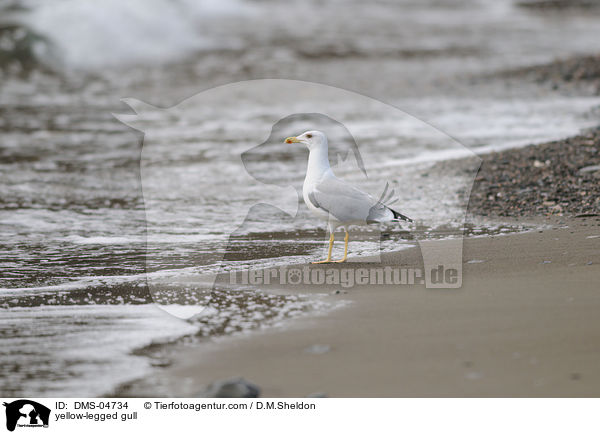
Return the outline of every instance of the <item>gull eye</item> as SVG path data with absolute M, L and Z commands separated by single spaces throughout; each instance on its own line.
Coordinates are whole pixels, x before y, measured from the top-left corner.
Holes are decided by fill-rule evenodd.
M 312 138 L 312 134 L 307 134 L 306 137 L 308 138 Z

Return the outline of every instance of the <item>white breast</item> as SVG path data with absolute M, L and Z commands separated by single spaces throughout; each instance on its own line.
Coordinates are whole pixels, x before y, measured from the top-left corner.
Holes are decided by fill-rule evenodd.
M 309 195 L 314 189 L 315 183 L 305 180 L 303 187 L 303 197 L 304 201 L 311 212 L 318 217 L 323 220 L 328 221 L 330 217 L 329 213 L 320 208 L 316 207 L 310 200 Z

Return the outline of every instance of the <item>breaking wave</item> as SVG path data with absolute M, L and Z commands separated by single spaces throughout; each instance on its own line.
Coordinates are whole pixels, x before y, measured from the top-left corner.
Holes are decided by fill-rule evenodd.
M 216 48 L 217 41 L 222 49 L 229 45 L 235 45 L 235 41 L 220 37 L 218 41 L 207 36 L 212 33 L 205 30 L 216 17 L 237 16 L 249 13 L 249 6 L 237 0 L 106 0 L 99 2 L 92 0 L 58 0 L 50 1 L 36 0 L 0 1 L 0 67 L 18 72 L 38 67 L 55 70 L 75 70 L 94 71 L 101 68 L 153 63 L 160 64 L 181 59 L 195 51 Z

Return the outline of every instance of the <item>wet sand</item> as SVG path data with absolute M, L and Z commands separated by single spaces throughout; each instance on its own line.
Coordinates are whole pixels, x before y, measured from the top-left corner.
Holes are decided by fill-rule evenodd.
M 135 396 L 163 395 L 192 396 L 214 380 L 241 376 L 259 385 L 263 396 L 282 397 L 303 396 L 318 393 L 333 397 L 500 396 L 600 396 L 600 294 L 598 283 L 600 268 L 600 217 L 554 221 L 546 230 L 466 239 L 464 246 L 464 281 L 461 289 L 426 289 L 422 286 L 364 286 L 328 293 L 332 299 L 350 301 L 349 305 L 320 316 L 303 317 L 285 326 L 236 337 L 228 337 L 194 348 L 182 349 L 172 365 L 155 378 L 136 383 L 123 394 Z M 414 249 L 382 256 L 385 264 L 419 265 L 420 251 Z M 323 288 L 299 287 L 300 292 L 323 292 Z M 345 266 L 359 267 L 365 265 L 351 262 Z

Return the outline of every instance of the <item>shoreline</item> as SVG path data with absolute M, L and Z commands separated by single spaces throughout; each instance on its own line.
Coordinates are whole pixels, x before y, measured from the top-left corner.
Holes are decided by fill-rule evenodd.
M 483 165 L 478 174 L 468 208 L 477 232 L 493 219 L 496 229 L 465 239 L 463 260 L 464 282 L 460 289 L 427 289 L 422 285 L 355 285 L 348 289 L 305 284 L 292 287 L 262 286 L 257 296 L 267 294 L 275 298 L 257 301 L 252 295 L 231 301 L 226 287 L 223 308 L 250 315 L 249 302 L 268 307 L 290 295 L 328 299 L 346 306 L 281 320 L 282 328 L 262 316 L 255 327 L 233 335 L 226 330 L 230 316 L 214 324 L 210 335 L 191 334 L 173 343 L 157 343 L 131 351 L 127 356 L 144 358 L 155 368 L 147 377 L 115 385 L 111 396 L 196 396 L 210 383 L 241 376 L 259 385 L 264 396 L 600 396 L 599 361 L 595 345 L 600 328 L 597 316 L 599 304 L 597 292 L 600 194 L 597 180 L 599 160 L 600 128 L 596 128 L 565 139 L 482 154 Z M 531 98 L 547 84 L 557 91 L 554 80 L 570 82 L 557 90 L 570 95 L 598 93 L 598 73 L 582 74 L 589 62 L 599 65 L 597 56 L 566 69 L 573 79 L 564 79 L 561 61 L 532 68 L 512 76 L 476 77 L 473 82 L 482 85 L 475 93 L 489 99 L 516 80 L 516 92 L 526 90 Z M 12 304 L 36 303 L 152 303 L 145 284 L 125 283 L 103 286 L 98 294 L 85 288 L 59 294 L 30 294 Z M 419 246 L 382 255 L 378 266 L 424 267 Z M 462 159 L 440 161 L 435 165 L 443 175 L 461 172 Z M 406 235 L 415 242 L 420 236 L 433 239 L 447 232 L 433 233 L 423 226 Z M 366 255 L 360 262 L 322 266 L 318 269 L 369 267 Z M 110 198 L 108 205 L 118 207 L 140 206 L 136 200 Z M 507 223 L 518 231 L 533 220 L 535 229 L 505 234 L 497 224 Z M 473 90 L 467 79 L 457 85 L 456 95 Z M 127 255 L 107 258 L 119 271 Z M 267 258 L 277 257 L 277 251 L 262 246 Z M 448 91 L 454 83 L 439 84 L 442 93 Z M 242 254 L 258 255 L 256 250 L 241 249 Z M 436 240 L 442 248 L 451 240 Z M 569 101 L 569 110 L 575 110 L 575 101 Z M 131 266 L 141 263 L 137 255 Z M 275 263 L 269 258 L 265 268 Z
M 509 226 L 529 227 L 522 231 L 464 236 L 463 263 L 463 286 L 458 289 L 427 289 L 422 285 L 358 285 L 348 288 L 301 284 L 283 288 L 274 283 L 259 288 L 285 294 L 320 294 L 348 303 L 345 307 L 285 320 L 285 326 L 251 330 L 246 334 L 220 336 L 172 354 L 172 364 L 160 372 L 161 382 L 146 377 L 120 385 L 113 396 L 194 396 L 213 382 L 242 376 L 261 387 L 263 396 L 284 397 L 317 395 L 344 396 L 600 396 L 600 356 L 590 348 L 600 330 L 600 321 L 594 314 L 600 307 L 597 280 L 600 270 L 600 200 L 596 170 L 580 172 L 582 168 L 600 163 L 597 147 L 600 140 L 600 129 L 595 128 L 576 136 L 550 142 L 480 155 L 483 161 L 470 196 L 467 221 L 477 227 L 491 221 Z M 381 254 L 380 266 L 424 267 L 418 245 L 401 251 Z M 560 193 L 569 206 L 556 207 L 546 192 L 556 187 L 555 180 L 578 187 Z M 363 257 L 352 262 L 327 266 L 299 265 L 305 267 L 334 267 L 355 269 L 368 264 Z M 461 159 L 440 162 L 444 170 L 461 170 Z M 533 184 L 539 188 L 527 190 L 528 196 L 516 193 Z M 490 188 L 506 194 L 489 196 Z M 550 159 L 561 162 L 557 166 L 546 162 Z M 218 283 L 226 287 L 226 274 Z
M 351 288 L 329 296 L 350 302 L 349 306 L 321 315 L 311 315 L 288 322 L 286 327 L 257 331 L 241 336 L 224 337 L 193 348 L 180 348 L 171 366 L 160 371 L 160 392 L 175 396 L 192 396 L 214 381 L 241 376 L 261 387 L 263 397 L 306 396 L 317 393 L 337 396 L 600 396 L 600 355 L 594 351 L 600 320 L 596 314 L 600 305 L 600 296 L 597 291 L 597 277 L 600 270 L 600 217 L 567 220 L 561 227 L 515 234 L 468 238 L 464 244 L 464 281 L 461 289 L 425 289 L 421 286 L 406 285 L 395 287 L 370 285 Z M 115 396 L 151 396 L 158 391 L 156 376 L 133 382 Z M 402 251 L 402 256 L 392 253 L 382 255 L 382 264 L 414 264 L 419 255 Z M 362 263 L 348 262 L 345 267 L 360 267 Z M 302 287 L 300 292 L 311 293 L 316 288 Z M 576 288 L 570 288 L 569 282 L 576 282 Z
M 228 379 L 245 377 L 251 394 L 265 396 L 600 396 L 599 363 L 600 118 L 600 8 L 600 0 L 514 0 L 510 2 L 390 2 L 334 4 L 219 3 L 218 7 L 151 3 L 142 14 L 117 4 L 104 7 L 68 5 L 64 7 L 56 14 L 41 1 L 0 7 L 15 18 L 0 31 L 3 150 L 3 260 L 0 286 L 2 389 L 12 396 L 239 396 L 242 386 L 217 391 Z M 352 229 L 348 264 L 310 265 L 325 256 L 328 235 L 301 199 L 307 156 L 305 148 L 284 146 L 283 138 L 311 130 L 324 130 L 330 139 L 330 161 L 336 174 L 375 196 L 395 190 L 389 205 L 415 220 L 415 224 Z M 229 281 L 232 273 L 280 271 L 273 281 Z M 344 254 L 341 229 L 332 252 L 335 260 Z M 289 16 L 309 17 L 291 26 Z M 170 29 L 168 39 L 153 30 Z M 431 288 L 442 282 L 455 288 Z

